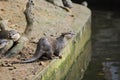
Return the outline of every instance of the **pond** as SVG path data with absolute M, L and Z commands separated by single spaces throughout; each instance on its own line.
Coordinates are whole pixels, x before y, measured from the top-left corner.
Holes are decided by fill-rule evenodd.
M 120 80 L 120 12 L 108 10 L 93 10 L 92 23 L 92 59 L 84 76 L 82 80 Z

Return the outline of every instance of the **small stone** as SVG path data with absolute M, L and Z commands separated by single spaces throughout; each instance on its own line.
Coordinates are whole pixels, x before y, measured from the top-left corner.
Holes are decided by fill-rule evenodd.
M 17 80 L 14 78 L 12 78 L 12 80 Z
M 9 68 L 7 69 L 9 70 L 13 70 L 13 68 L 11 67 Z
M 69 16 L 74 17 L 74 15 L 72 14 Z
M 7 67 L 12 67 L 13 65 L 11 63 L 7 63 Z
M 6 11 L 3 9 L 1 9 L 1 11 Z
M 62 59 L 62 56 L 60 54 L 59 59 Z
M 2 63 L 1 65 L 2 67 L 6 67 L 8 65 L 6 63 Z
M 18 4 L 17 7 L 20 7 Z
M 26 80 L 28 80 L 28 78 L 23 79 Z
M 16 66 L 13 66 L 13 69 L 16 69 Z
M 44 62 L 41 61 L 39 64 L 40 65 L 44 65 Z

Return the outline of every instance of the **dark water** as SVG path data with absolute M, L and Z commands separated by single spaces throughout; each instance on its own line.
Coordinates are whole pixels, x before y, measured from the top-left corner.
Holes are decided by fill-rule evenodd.
M 120 12 L 115 11 L 111 11 L 105 10 L 103 11 L 93 10 L 92 23 L 92 48 L 93 52 L 92 59 L 85 74 L 83 79 L 81 80 L 120 80 Z

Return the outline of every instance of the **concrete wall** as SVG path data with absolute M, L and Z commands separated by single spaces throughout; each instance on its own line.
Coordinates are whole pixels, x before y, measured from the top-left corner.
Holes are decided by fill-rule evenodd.
M 64 80 L 81 80 L 83 77 L 84 73 L 87 68 L 88 64 L 91 59 L 91 41 L 87 41 L 89 42 L 85 45 L 84 49 L 76 59 L 73 64 L 69 70 L 67 75 L 66 76 Z
M 81 25 L 81 23 L 79 23 L 79 20 L 80 16 L 75 19 L 75 21 L 72 26 L 73 27 L 78 28 L 76 29 L 76 33 L 77 33 L 75 37 L 70 40 L 68 44 L 64 49 L 62 52 L 62 54 L 63 58 L 61 59 L 56 59 L 52 60 L 50 64 L 43 70 L 36 75 L 33 80 L 78 80 L 79 77 L 79 79 L 80 80 L 81 76 L 82 77 L 85 70 L 90 60 L 91 55 L 90 53 L 91 49 L 90 45 L 89 41 L 90 43 L 91 31 L 91 14 L 89 11 L 87 15 L 86 13 L 84 17 L 85 17 L 87 18 L 84 18 L 88 20 L 83 20 L 83 24 L 85 25 Z M 70 74 L 70 71 L 75 71 L 74 70 L 74 67 L 75 69 L 74 64 L 77 68 L 77 70 L 75 70 L 76 71 L 78 71 L 73 73 L 72 72 Z M 81 73 L 79 75 L 75 75 L 75 73 L 76 73 L 79 72 Z M 79 62 L 79 65 L 75 64 L 75 63 Z M 71 76 L 72 74 L 74 75 L 72 76 Z M 81 13 L 82 15 L 82 12 Z

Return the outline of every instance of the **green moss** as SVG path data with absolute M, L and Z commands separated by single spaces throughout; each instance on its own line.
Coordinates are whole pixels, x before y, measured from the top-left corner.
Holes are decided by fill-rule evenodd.
M 62 54 L 63 58 L 61 59 L 52 60 L 50 64 L 41 72 L 37 75 L 36 76 L 34 80 L 39 80 L 39 77 L 42 76 L 41 79 L 42 80 L 70 80 L 70 79 L 66 79 L 68 78 L 67 75 L 72 77 L 71 78 L 71 80 L 72 80 L 77 76 L 77 78 L 80 77 L 82 77 L 83 74 L 85 69 L 86 69 L 86 67 L 88 64 L 90 60 L 90 56 L 89 52 L 83 53 L 84 52 L 87 45 L 90 39 L 91 35 L 91 23 L 89 18 L 87 22 L 85 22 L 85 25 L 80 28 L 80 31 L 79 29 L 79 25 L 81 24 L 77 25 L 78 30 L 79 30 L 74 38 L 69 41 L 68 44 L 62 52 Z M 75 75 L 70 74 L 75 70 L 78 73 L 80 74 L 73 74 Z M 84 69 L 82 72 L 79 72 L 77 69 L 81 70 Z M 76 26 L 75 24 L 72 26 Z M 89 51 L 88 49 L 85 50 Z M 80 64 L 77 64 L 78 63 Z

